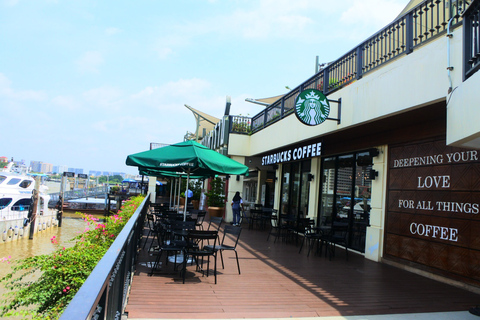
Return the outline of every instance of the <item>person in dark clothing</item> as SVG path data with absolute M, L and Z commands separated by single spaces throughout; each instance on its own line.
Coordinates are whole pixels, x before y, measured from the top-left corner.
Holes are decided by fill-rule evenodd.
M 234 196 L 231 203 L 232 207 L 233 215 L 233 225 L 235 226 L 239 226 L 240 220 L 240 210 L 244 210 L 243 205 L 243 200 L 240 195 L 240 192 L 237 191 Z

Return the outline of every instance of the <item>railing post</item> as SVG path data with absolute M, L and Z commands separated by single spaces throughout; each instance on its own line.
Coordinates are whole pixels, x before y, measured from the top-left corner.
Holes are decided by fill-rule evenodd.
M 407 14 L 406 19 L 406 40 L 405 38 L 406 44 L 405 42 L 406 48 L 406 53 L 407 55 L 413 52 L 413 11 L 411 11 Z
M 284 107 L 285 97 L 284 95 L 281 99 L 281 118 L 285 117 L 284 116 Z
M 264 117 L 262 128 L 265 128 L 266 126 L 267 121 L 267 117 L 268 111 L 267 113 L 268 106 L 266 109 L 265 108 L 263 112 L 264 112 L 263 118 Z
M 356 47 L 356 79 L 358 80 L 362 78 L 363 74 L 363 45 Z
M 323 75 L 323 91 L 324 95 L 327 95 L 329 90 L 328 88 L 329 84 L 329 73 L 330 65 L 327 66 L 327 67 L 323 69 L 324 74 Z

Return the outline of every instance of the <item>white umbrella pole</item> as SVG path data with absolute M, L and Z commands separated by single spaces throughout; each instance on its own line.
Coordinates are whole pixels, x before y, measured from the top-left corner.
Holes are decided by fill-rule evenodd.
M 181 190 L 181 181 L 182 179 L 180 175 L 179 179 L 178 188 L 178 200 L 177 213 L 180 213 L 180 206 Z
M 184 221 L 186 221 L 186 215 L 188 199 L 189 180 L 190 171 L 187 171 L 187 180 L 185 194 L 185 198 L 184 215 Z
M 169 180 L 170 182 L 171 188 L 170 193 L 169 210 L 172 206 L 172 201 L 173 185 L 171 177 Z
M 177 178 L 175 178 L 175 185 L 174 192 L 174 196 L 173 201 L 174 199 L 173 208 L 175 208 L 177 195 Z

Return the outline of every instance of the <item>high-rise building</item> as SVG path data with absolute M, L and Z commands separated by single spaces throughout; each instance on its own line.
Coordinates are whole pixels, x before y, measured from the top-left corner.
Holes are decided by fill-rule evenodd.
M 30 163 L 31 171 L 36 172 L 42 172 L 41 169 L 42 171 L 42 166 L 43 162 L 39 161 L 31 161 Z

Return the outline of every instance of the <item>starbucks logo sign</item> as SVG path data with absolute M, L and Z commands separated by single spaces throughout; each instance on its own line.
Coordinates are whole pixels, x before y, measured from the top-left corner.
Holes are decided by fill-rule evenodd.
M 296 100 L 295 113 L 298 119 L 303 123 L 307 125 L 317 125 L 322 123 L 326 120 L 329 115 L 330 109 L 330 105 L 328 100 L 322 92 L 318 90 L 314 89 L 306 89 L 299 94 Z

